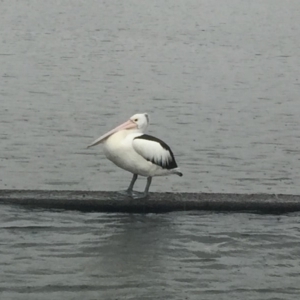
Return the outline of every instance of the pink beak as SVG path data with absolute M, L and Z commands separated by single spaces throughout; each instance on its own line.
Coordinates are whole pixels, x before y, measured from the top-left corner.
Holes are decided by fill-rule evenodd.
M 97 145 L 102 142 L 107 138 L 113 134 L 121 130 L 132 129 L 137 128 L 137 126 L 133 121 L 129 120 L 124 123 L 118 126 L 112 130 L 103 135 L 90 144 L 87 148 L 89 148 L 93 146 Z

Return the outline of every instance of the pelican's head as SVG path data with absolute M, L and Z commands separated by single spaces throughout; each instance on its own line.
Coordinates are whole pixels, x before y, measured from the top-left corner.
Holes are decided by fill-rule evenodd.
M 136 114 L 131 117 L 130 120 L 131 121 L 135 124 L 136 124 L 137 127 L 136 127 L 139 131 L 144 132 L 149 124 L 149 117 L 147 113 L 143 113 L 139 114 Z
M 88 148 L 96 145 L 106 140 L 108 137 L 121 130 L 136 130 L 139 132 L 144 132 L 146 129 L 149 123 L 149 118 L 147 113 L 144 113 L 140 114 L 136 114 L 132 116 L 129 120 L 103 135 L 97 139 L 92 143 L 88 146 Z

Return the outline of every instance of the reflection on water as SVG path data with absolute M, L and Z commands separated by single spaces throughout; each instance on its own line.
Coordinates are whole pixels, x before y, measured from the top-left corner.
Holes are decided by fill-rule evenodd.
M 214 299 L 220 295 L 225 299 L 249 298 L 255 294 L 256 298 L 273 299 L 280 295 L 285 299 L 294 299 L 300 292 L 298 283 L 300 258 L 298 215 L 282 216 L 273 216 L 242 214 L 176 213 L 161 215 L 152 214 L 140 215 L 66 212 L 30 211 L 14 207 L 2 206 L 1 212 L 0 289 L 5 299 L 52 299 L 63 295 L 64 299 L 94 299 L 94 297 L 104 299 L 166 299 L 198 299 L 200 294 L 207 299 Z

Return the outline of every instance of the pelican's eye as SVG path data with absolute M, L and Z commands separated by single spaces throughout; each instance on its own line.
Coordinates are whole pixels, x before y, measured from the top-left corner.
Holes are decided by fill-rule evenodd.
M 134 118 L 134 122 L 137 122 L 138 121 L 137 117 L 135 120 Z

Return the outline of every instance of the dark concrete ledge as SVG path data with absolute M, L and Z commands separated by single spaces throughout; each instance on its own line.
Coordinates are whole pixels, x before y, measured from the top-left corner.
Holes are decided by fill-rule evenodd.
M 279 214 L 300 211 L 300 195 L 248 194 L 221 194 L 199 193 L 150 193 L 149 197 L 142 199 L 133 199 L 115 192 L 95 191 L 63 191 L 41 190 L 0 190 L 0 204 L 20 205 L 24 207 L 33 208 L 54 209 L 75 210 L 89 212 L 116 212 L 139 213 L 162 213 L 174 211 L 185 211 L 196 210 L 200 211 L 237 212 L 253 212 L 260 213 Z

